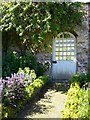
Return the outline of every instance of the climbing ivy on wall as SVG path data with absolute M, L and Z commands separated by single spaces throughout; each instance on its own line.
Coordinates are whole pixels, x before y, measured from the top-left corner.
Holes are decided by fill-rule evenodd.
M 17 2 L 19 3 L 13 2 L 2 2 L 1 5 L 2 16 L 1 23 L 1 28 L 3 35 L 3 46 L 5 46 L 8 41 L 8 46 L 13 43 L 17 45 L 21 50 L 25 51 L 26 49 L 30 49 L 33 53 L 33 51 L 36 53 L 42 50 L 43 47 L 43 50 L 48 47 L 50 42 L 51 42 L 52 37 L 55 36 L 62 31 L 68 31 L 74 29 L 75 29 L 75 27 L 79 25 L 80 26 L 82 25 L 83 15 L 84 15 L 83 4 L 78 2 L 72 3 L 66 2 L 68 3 L 62 2 L 63 3 L 51 2 Z

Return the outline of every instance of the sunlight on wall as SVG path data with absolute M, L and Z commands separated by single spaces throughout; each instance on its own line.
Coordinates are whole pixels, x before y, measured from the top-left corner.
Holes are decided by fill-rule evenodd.
M 87 3 L 85 2 L 90 2 L 90 0 L 70 0 L 73 2 L 82 2 Z

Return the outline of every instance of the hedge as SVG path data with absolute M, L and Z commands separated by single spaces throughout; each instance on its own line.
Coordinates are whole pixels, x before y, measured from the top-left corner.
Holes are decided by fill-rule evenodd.
M 81 80 L 81 76 L 77 75 L 76 74 L 73 78 L 73 80 L 67 93 L 67 99 L 65 105 L 65 107 L 62 112 L 62 117 L 65 118 L 71 118 L 69 119 L 74 118 L 82 119 L 84 118 L 88 120 L 90 115 L 90 105 L 89 92 L 89 88 L 85 89 L 82 87 L 81 86 L 80 81 L 78 81 Z M 75 80 L 76 77 L 76 82 Z M 77 79 L 79 78 L 79 80 Z M 82 82 L 83 84 L 83 81 Z

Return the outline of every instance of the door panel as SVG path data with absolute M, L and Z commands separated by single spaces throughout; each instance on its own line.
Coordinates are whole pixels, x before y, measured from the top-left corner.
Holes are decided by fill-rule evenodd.
M 76 70 L 75 72 L 76 68 L 75 70 L 76 67 L 76 64 L 75 63 L 71 61 L 72 62 L 68 61 L 63 61 L 65 62 L 61 61 L 57 61 L 57 63 L 53 63 L 52 69 L 53 75 L 53 79 L 69 79 L 74 73 L 75 75 Z
M 52 63 L 52 75 L 53 79 L 69 79 L 72 75 L 76 73 L 76 42 L 74 37 L 72 38 L 68 37 L 70 38 L 62 38 L 64 39 L 59 38 L 54 40 L 53 43 L 53 57 L 52 55 L 53 61 L 57 61 L 54 63 Z

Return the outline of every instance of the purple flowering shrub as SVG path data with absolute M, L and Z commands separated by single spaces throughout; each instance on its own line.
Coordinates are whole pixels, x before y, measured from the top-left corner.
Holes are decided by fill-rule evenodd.
M 19 70 L 17 74 L 13 73 L 15 74 L 12 74 L 11 78 L 9 77 L 8 76 L 7 80 L 3 80 L 4 82 L 4 88 L 3 93 L 4 97 L 3 95 L 2 99 L 6 105 L 10 104 L 11 105 L 16 106 L 18 102 L 17 101 L 21 100 L 19 99 L 24 99 L 25 94 L 26 96 L 25 88 L 30 85 L 30 84 L 36 77 L 34 70 L 30 70 L 29 68 L 25 68 L 24 70 L 20 69 Z
M 0 79 L 0 95 L 2 95 L 2 105 L 11 107 L 15 109 L 15 108 L 20 107 L 20 105 L 19 107 L 21 101 L 25 102 L 26 100 L 26 98 L 25 98 L 27 95 L 28 94 L 25 89 L 32 83 L 30 82 L 33 82 L 36 77 L 36 75 L 34 71 L 35 70 L 31 70 L 27 67 L 28 68 L 24 68 L 24 70 L 20 69 L 19 70 L 17 74 L 15 74 L 15 73 L 10 76 L 12 77 L 6 77 L 6 79 Z
M 36 79 L 36 75 L 34 70 L 31 70 L 27 67 L 25 67 L 24 70 L 21 69 L 21 67 L 16 75 L 15 73 L 10 76 L 12 77 L 8 77 L 5 79 L 0 79 L 0 95 L 2 95 L 2 106 L 3 110 L 2 115 L 3 118 L 13 117 L 17 115 L 18 111 L 19 113 L 20 111 L 24 106 L 30 99 L 31 97 L 37 93 L 46 82 L 47 80 L 47 76 L 46 78 L 44 77 L 40 77 Z

